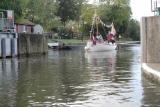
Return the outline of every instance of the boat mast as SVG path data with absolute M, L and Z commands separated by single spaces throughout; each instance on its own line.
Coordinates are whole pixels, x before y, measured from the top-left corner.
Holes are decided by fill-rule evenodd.
M 94 2 L 95 8 L 95 20 L 96 28 L 97 32 L 96 30 L 96 36 L 97 36 L 99 31 L 98 26 L 98 19 L 97 12 L 97 8 L 99 1 L 100 0 L 94 0 L 95 4 Z
M 98 30 L 98 23 L 97 10 L 97 6 L 99 2 L 99 0 L 94 0 L 93 6 L 94 5 L 95 6 L 94 10 L 94 14 L 92 22 L 92 25 L 90 33 L 90 39 L 92 36 L 92 34 L 94 30 L 94 26 L 95 24 L 97 31 L 96 29 L 96 34 L 97 36 L 99 31 Z
M 98 26 L 98 16 L 96 16 L 96 31 L 97 29 L 96 36 L 97 36 L 99 31 Z
M 96 12 L 95 12 L 93 17 L 92 22 L 90 34 L 90 39 L 92 36 L 92 34 L 94 30 L 94 26 L 96 19 Z

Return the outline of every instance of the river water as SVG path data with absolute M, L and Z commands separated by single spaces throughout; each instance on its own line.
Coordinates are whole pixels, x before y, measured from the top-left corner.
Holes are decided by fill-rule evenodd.
M 67 51 L 57 51 L 49 50 L 48 55 L 44 56 L 26 58 L 14 59 L 10 59 L 0 60 L 0 107 L 156 107 L 160 106 L 160 85 L 151 82 L 147 79 L 141 74 L 140 61 L 140 45 L 132 45 L 130 46 L 125 46 L 117 51 L 107 52 L 103 52 L 85 53 L 82 47 L 73 50 Z

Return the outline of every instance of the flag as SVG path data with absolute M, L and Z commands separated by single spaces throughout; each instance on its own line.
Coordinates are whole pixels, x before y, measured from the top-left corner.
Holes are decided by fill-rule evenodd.
M 112 22 L 111 27 L 111 34 L 116 35 L 116 31 L 114 27 L 114 24 Z

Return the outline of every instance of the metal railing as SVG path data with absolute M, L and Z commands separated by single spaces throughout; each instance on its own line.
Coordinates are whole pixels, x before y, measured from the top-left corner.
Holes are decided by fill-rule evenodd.
M 14 21 L 6 18 L 0 18 L 0 31 L 3 32 L 14 32 Z
M 160 15 L 160 0 L 151 0 L 151 11 L 154 12 L 154 15 Z

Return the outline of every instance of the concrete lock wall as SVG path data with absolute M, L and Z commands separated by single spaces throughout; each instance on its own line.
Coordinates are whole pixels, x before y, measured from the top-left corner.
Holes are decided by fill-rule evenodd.
M 142 58 L 142 63 L 160 63 L 160 16 L 154 16 L 150 17 L 143 17 L 141 21 L 141 36 Z
M 21 33 L 19 34 L 18 35 L 18 55 L 21 56 L 25 55 L 29 56 L 27 55 L 38 54 L 44 54 L 48 52 L 47 40 L 46 36 L 45 36 L 41 34 L 29 34 Z

